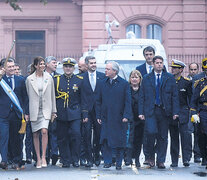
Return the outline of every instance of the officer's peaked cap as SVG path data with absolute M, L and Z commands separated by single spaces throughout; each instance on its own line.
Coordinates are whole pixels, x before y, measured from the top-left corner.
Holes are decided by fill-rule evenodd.
M 172 62 L 171 67 L 180 68 L 184 68 L 186 66 L 185 63 L 182 62 L 182 61 L 174 59 L 172 59 Z
M 69 58 L 65 58 L 62 60 L 62 64 L 65 65 L 70 65 L 75 66 L 76 62 L 76 60 L 72 58 L 67 57 Z

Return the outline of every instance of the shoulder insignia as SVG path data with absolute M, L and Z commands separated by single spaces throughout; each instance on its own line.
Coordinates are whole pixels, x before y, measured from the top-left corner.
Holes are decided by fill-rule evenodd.
M 204 81 L 205 79 L 206 78 L 201 78 L 200 81 Z
M 83 79 L 83 77 L 79 75 L 75 75 L 80 79 Z
M 190 79 L 186 77 L 184 77 L 185 80 L 190 81 Z
M 54 77 L 56 78 L 62 76 L 60 75 L 55 75 Z
M 196 80 L 194 83 L 194 88 L 197 86 L 200 80 Z

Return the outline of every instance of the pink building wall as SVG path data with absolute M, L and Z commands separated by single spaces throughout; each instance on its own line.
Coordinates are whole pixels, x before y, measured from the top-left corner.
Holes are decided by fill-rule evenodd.
M 45 6 L 38 1 L 34 0 L 23 0 L 19 2 L 23 8 L 23 12 L 16 11 L 12 10 L 10 6 L 2 0 L 0 2 L 0 54 L 4 55 L 8 53 L 13 39 L 15 39 L 15 30 L 45 30 L 46 34 L 45 55 L 55 55 L 61 57 L 65 55 L 79 55 L 85 51 L 87 51 L 90 43 L 94 49 L 99 45 L 107 42 L 107 34 L 105 28 L 105 14 L 109 15 L 110 21 L 116 19 L 120 24 L 119 28 L 112 27 L 112 34 L 115 40 L 121 38 L 125 38 L 126 28 L 129 24 L 139 24 L 142 29 L 142 38 L 146 38 L 146 28 L 148 24 L 155 23 L 163 27 L 162 36 L 162 42 L 168 55 L 183 55 L 179 58 L 188 64 L 192 61 L 200 62 L 201 58 L 207 54 L 207 0 L 127 0 L 48 0 L 48 4 Z M 193 55 L 200 54 L 196 59 L 186 57 L 185 55 Z

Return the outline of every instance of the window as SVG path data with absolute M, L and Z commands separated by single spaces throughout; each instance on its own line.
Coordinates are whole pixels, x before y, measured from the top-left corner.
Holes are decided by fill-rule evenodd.
M 128 33 L 130 31 L 134 32 L 136 38 L 141 38 L 141 27 L 139 25 L 135 24 L 131 24 L 127 26 L 126 29 L 126 33 Z
M 162 41 L 162 27 L 160 25 L 156 24 L 151 24 L 147 26 L 147 38 L 150 39 L 156 39 L 160 40 L 161 43 Z

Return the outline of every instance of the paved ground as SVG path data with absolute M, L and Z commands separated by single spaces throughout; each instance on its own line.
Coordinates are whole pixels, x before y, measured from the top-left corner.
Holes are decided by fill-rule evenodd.
M 98 168 L 96 167 L 89 169 L 81 167 L 76 169 L 72 167 L 67 169 L 61 168 L 59 167 L 60 163 L 56 166 L 48 166 L 47 168 L 37 169 L 32 165 L 26 165 L 24 170 L 16 171 L 10 169 L 7 171 L 0 170 L 0 180 L 114 180 L 136 180 L 140 179 L 151 180 L 176 180 L 183 179 L 181 180 L 202 179 L 207 179 L 207 177 L 201 177 L 193 173 L 196 172 L 203 172 L 207 173 L 206 169 L 198 164 L 191 162 L 190 167 L 183 167 L 182 163 L 180 163 L 178 168 L 170 168 L 170 160 L 168 155 L 166 162 L 166 170 L 160 170 L 155 167 L 155 168 L 150 169 L 146 166 L 142 166 L 140 169 L 136 169 L 134 166 L 130 167 L 123 166 L 123 169 L 120 171 L 115 170 L 115 167 L 111 167 L 110 169 L 104 169 L 102 163 Z M 143 158 L 142 156 L 141 162 L 143 162 Z

